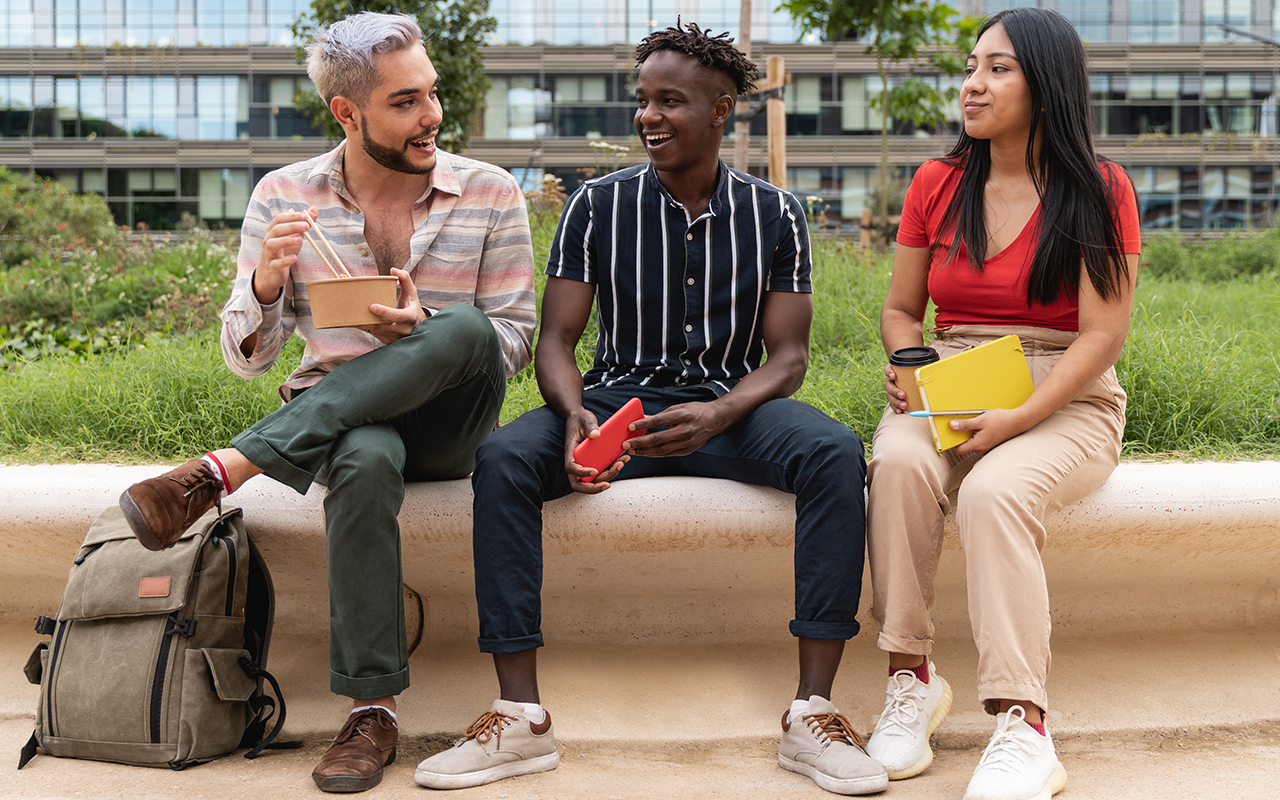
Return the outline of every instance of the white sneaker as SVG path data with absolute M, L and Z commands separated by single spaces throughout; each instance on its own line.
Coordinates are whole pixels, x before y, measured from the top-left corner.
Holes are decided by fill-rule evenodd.
M 532 724 L 527 718 L 522 704 L 499 699 L 467 729 L 463 737 L 451 748 L 422 761 L 417 768 L 414 779 L 422 786 L 439 789 L 452 789 L 477 786 L 505 778 L 555 769 L 560 761 L 549 712 L 542 723 Z
M 889 678 L 884 709 L 868 742 L 865 752 L 886 769 L 890 780 L 898 780 L 912 777 L 924 771 L 933 761 L 933 753 L 929 744 L 929 736 L 941 723 L 951 709 L 953 696 L 950 685 L 937 674 L 935 665 L 929 661 L 929 684 L 922 683 L 911 670 L 899 670 Z
M 995 732 L 983 755 L 966 789 L 965 800 L 1047 800 L 1066 786 L 1067 778 L 1065 770 L 1057 758 L 1051 736 L 1042 736 L 1025 721 L 1025 710 L 1020 706 L 1013 706 L 1009 711 L 997 715 Z
M 810 713 L 792 721 L 789 714 L 784 717 L 782 738 L 779 750 L 779 765 L 783 768 L 809 777 L 822 788 L 833 793 L 848 795 L 876 793 L 888 788 L 888 777 L 883 768 L 869 757 L 863 749 L 864 741 L 847 720 L 827 699 L 815 695 L 810 698 Z

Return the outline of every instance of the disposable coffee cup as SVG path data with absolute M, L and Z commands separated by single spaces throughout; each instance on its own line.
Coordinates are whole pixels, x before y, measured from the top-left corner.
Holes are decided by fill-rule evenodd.
M 933 349 L 926 347 L 909 347 L 896 350 L 889 357 L 889 364 L 895 368 L 897 386 L 905 392 L 909 411 L 922 411 L 924 407 L 916 381 L 916 370 L 920 367 L 939 361 L 939 355 Z

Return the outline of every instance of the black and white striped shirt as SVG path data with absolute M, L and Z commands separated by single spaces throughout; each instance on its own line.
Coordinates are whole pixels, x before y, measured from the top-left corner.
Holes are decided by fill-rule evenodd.
M 648 164 L 586 182 L 566 202 L 551 250 L 547 275 L 596 284 L 598 336 L 594 364 L 584 377 L 585 388 L 630 383 L 654 386 L 679 386 L 709 383 L 720 396 L 760 364 L 764 350 L 761 324 L 766 291 L 811 293 L 811 247 L 803 207 L 793 195 L 720 163 L 719 184 L 706 213 L 691 222 L 683 206 L 673 200 Z

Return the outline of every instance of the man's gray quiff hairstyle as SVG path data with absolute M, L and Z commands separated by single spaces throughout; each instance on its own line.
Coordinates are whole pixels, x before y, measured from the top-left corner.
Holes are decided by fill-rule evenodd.
M 365 11 L 350 16 L 332 25 L 318 29 L 307 47 L 307 73 L 327 105 L 335 96 L 343 96 L 360 106 L 364 105 L 372 91 L 382 80 L 374 64 L 374 56 L 401 51 L 422 42 L 422 31 L 414 18 L 403 14 L 388 14 Z

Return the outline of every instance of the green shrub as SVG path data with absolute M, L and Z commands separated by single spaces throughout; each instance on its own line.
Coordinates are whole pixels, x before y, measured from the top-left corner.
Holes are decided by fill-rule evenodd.
M 234 239 L 226 235 L 196 230 L 178 244 L 157 244 L 147 238 L 140 242 L 120 241 L 101 249 L 75 250 L 66 260 L 45 254 L 0 274 L 0 361 L 16 363 L 51 354 L 69 353 L 84 356 L 156 334 L 182 334 L 215 324 L 234 277 Z M 63 348 L 68 343 L 82 343 L 84 347 Z
M 1234 233 L 1218 239 L 1184 239 L 1174 232 L 1161 232 L 1148 235 L 1143 242 L 1142 263 L 1149 273 L 1157 277 L 1187 280 L 1217 282 L 1280 274 L 1280 231 L 1272 229 L 1264 233 Z
M 0 375 L 0 457 L 9 460 L 58 459 L 174 461 L 225 442 L 279 405 L 275 390 L 300 359 L 300 340 L 293 338 L 271 373 L 253 381 L 241 381 L 222 364 L 215 313 L 229 291 L 234 243 L 204 233 L 177 247 L 138 246 L 115 261 L 80 258 L 13 270 L 19 282 L 0 272 L 0 314 L 60 308 L 59 315 L 31 314 L 0 330 L 0 345 L 28 352 L 61 354 Z M 1143 255 L 1154 263 L 1141 272 L 1130 335 L 1116 370 L 1130 396 L 1124 454 L 1131 458 L 1256 458 L 1280 456 L 1280 368 L 1272 346 L 1280 333 L 1280 274 L 1257 261 L 1230 268 L 1241 276 L 1227 281 L 1228 270 L 1209 271 L 1200 253 L 1216 251 L 1231 265 L 1255 242 L 1223 240 L 1204 247 L 1155 236 Z M 885 404 L 878 314 L 890 280 L 890 260 L 867 256 L 844 241 L 817 238 L 814 262 L 815 307 L 809 372 L 797 396 L 854 428 L 869 444 Z M 501 418 L 505 422 L 542 403 L 531 369 L 511 380 Z M 556 218 L 551 211 L 533 214 L 538 289 Z M 581 367 L 590 365 L 595 337 L 593 318 L 576 353 Z M 195 330 L 184 337 L 154 332 Z M 104 323 L 113 314 L 136 315 Z
M 115 242 L 117 235 L 114 219 L 104 199 L 96 194 L 76 194 L 61 184 L 41 178 L 20 177 L 0 166 L 0 261 L 5 266 L 13 266 L 43 255 L 57 257 L 65 249 L 76 248 L 99 249 Z

